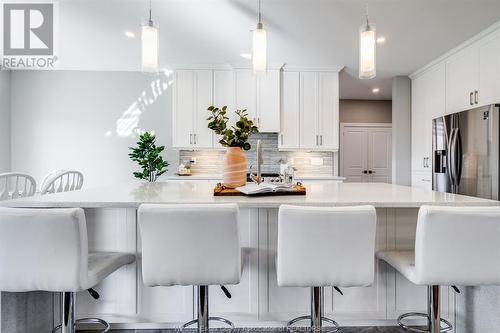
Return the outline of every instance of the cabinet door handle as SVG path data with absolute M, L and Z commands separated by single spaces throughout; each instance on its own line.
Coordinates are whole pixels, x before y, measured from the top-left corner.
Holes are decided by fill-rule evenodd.
M 473 105 L 474 104 L 473 99 L 473 94 L 474 96 L 473 92 L 470 92 L 470 98 L 469 96 L 470 100 L 470 105 Z
M 257 117 L 257 123 L 259 126 L 260 128 L 260 117 Z
M 423 168 L 427 167 L 425 165 L 425 156 L 423 159 Z
M 190 138 L 190 145 L 192 145 L 192 134 L 189 134 Z
M 280 135 L 281 145 L 283 145 L 283 134 Z
M 319 135 L 319 139 L 320 141 L 319 145 L 323 145 L 323 142 L 322 135 Z
M 318 146 L 318 135 L 316 135 L 316 146 Z
M 474 93 L 474 98 L 475 104 L 478 104 L 478 93 L 477 89 Z
M 196 146 L 197 142 L 196 134 L 193 134 L 194 143 Z

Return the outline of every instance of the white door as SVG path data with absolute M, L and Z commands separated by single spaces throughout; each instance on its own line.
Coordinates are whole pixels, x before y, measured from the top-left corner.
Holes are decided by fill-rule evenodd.
M 446 111 L 448 114 L 465 110 L 475 106 L 474 95 L 475 91 L 479 89 L 479 57 L 478 50 L 474 45 L 461 51 L 456 55 L 446 62 Z
M 479 47 L 480 79 L 480 83 L 478 101 L 480 105 L 484 105 L 496 103 L 500 102 L 500 32 L 484 41 Z
M 341 159 L 341 175 L 346 178 L 346 182 L 378 182 L 391 183 L 392 179 L 392 128 L 389 126 L 371 126 L 343 125 L 342 130 Z
M 318 74 L 314 72 L 300 72 L 300 124 L 301 128 L 300 133 L 300 148 L 305 149 L 314 149 L 318 148 L 319 141 L 318 128 Z
M 213 131 L 208 128 L 208 121 L 205 119 L 209 116 L 208 107 L 212 105 L 213 99 L 213 83 L 212 70 L 197 70 L 195 73 L 195 91 L 194 98 L 195 102 L 194 123 L 195 124 L 193 140 L 193 145 L 198 148 L 213 148 Z
M 319 93 L 318 125 L 319 129 L 319 149 L 336 150 L 339 148 L 339 109 L 338 100 L 339 92 L 338 73 L 326 73 L 318 73 Z
M 300 101 L 299 96 L 300 90 L 299 81 L 299 72 L 283 72 L 281 103 L 281 127 L 279 141 L 279 148 L 286 149 L 295 149 L 299 148 L 300 115 Z
M 367 128 L 368 150 L 368 176 L 370 182 L 392 183 L 392 128 Z
M 253 120 L 255 124 L 257 121 L 256 89 L 256 85 L 254 76 L 251 70 L 243 69 L 239 69 L 234 72 L 235 88 L 235 108 L 240 110 L 247 109 L 249 119 Z
M 343 143 L 341 148 L 343 168 L 342 172 L 342 176 L 346 178 L 345 182 L 368 182 L 368 160 L 367 129 L 362 127 L 344 127 L 343 136 Z
M 174 96 L 173 129 L 173 146 L 177 148 L 182 148 L 191 147 L 193 143 L 193 116 L 195 105 L 193 97 L 194 93 L 194 72 L 191 70 L 180 70 L 175 72 Z
M 280 131 L 280 70 L 268 70 L 266 73 L 257 75 L 257 124 L 259 127 L 260 132 L 272 132 L 276 133 Z

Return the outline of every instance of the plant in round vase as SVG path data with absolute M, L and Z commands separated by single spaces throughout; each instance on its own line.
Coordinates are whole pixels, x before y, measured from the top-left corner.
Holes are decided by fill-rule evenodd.
M 207 109 L 211 114 L 208 120 L 208 127 L 222 138 L 218 141 L 222 146 L 227 147 L 224 159 L 223 184 L 228 188 L 235 188 L 246 184 L 247 172 L 247 163 L 246 156 L 243 150 L 247 151 L 252 148 L 248 140 L 251 134 L 259 133 L 258 127 L 248 118 L 247 109 L 236 110 L 237 120 L 234 125 L 228 125 L 229 118 L 227 115 L 227 105 L 220 108 L 211 106 Z
M 165 148 L 164 146 L 156 146 L 156 138 L 154 134 L 146 132 L 139 136 L 139 140 L 137 143 L 137 147 L 128 147 L 131 151 L 128 155 L 133 161 L 137 162 L 142 169 L 142 172 L 133 172 L 134 177 L 141 179 L 147 180 L 150 182 L 155 182 L 158 178 L 160 176 L 166 172 L 169 164 L 167 161 L 164 161 L 161 155 Z

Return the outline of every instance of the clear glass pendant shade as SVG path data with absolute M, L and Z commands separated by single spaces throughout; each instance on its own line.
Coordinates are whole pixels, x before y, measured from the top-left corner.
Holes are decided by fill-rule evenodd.
M 266 71 L 267 67 L 267 39 L 266 30 L 264 30 L 262 23 L 259 23 L 257 27 L 253 32 L 253 53 L 252 57 L 253 61 L 253 68 L 254 72 L 262 72 Z
M 159 31 L 158 27 L 154 25 L 152 21 L 149 21 L 149 23 L 142 26 L 142 71 L 147 72 L 158 72 L 159 68 Z
M 376 33 L 375 26 L 368 24 L 363 24 L 360 29 L 359 59 L 359 79 L 371 79 L 376 77 Z

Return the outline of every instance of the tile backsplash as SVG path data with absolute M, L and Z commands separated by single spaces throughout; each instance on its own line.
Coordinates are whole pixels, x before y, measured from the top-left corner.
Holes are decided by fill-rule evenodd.
M 250 151 L 246 152 L 249 168 L 253 165 L 252 172 L 256 172 L 256 150 L 257 140 L 261 140 L 263 155 L 262 173 L 279 173 L 281 163 L 287 163 L 295 167 L 297 176 L 335 175 L 334 168 L 337 164 L 334 162 L 338 157 L 337 153 L 332 152 L 278 151 L 278 134 L 274 133 L 259 133 L 251 137 L 250 141 L 252 148 Z M 192 159 L 196 159 L 196 163 L 191 165 L 192 174 L 221 174 L 223 169 L 223 159 L 225 152 L 224 150 L 202 150 L 196 151 L 182 150 L 179 155 L 181 164 L 189 164 Z

